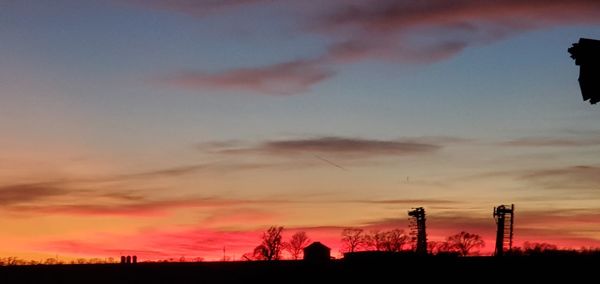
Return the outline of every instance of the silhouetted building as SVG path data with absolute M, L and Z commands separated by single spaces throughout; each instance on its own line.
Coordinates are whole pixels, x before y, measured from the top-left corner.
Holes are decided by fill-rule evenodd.
M 427 254 L 427 247 L 426 224 L 425 211 L 423 207 L 418 207 L 408 212 L 408 215 L 411 217 L 410 222 L 411 233 L 410 231 L 411 240 L 414 244 L 416 254 Z
M 120 259 L 121 260 L 120 263 L 123 264 L 136 264 L 137 262 L 137 256 L 133 255 L 135 256 L 121 256 Z
M 600 40 L 596 40 L 584 38 L 580 38 L 579 43 L 574 43 L 572 47 L 567 50 L 569 52 L 574 60 L 576 65 L 580 66 L 579 83 L 584 102 L 588 100 L 591 104 L 595 104 L 600 101 Z
M 331 257 L 330 254 L 331 249 L 320 242 L 313 242 L 313 243 L 303 249 L 304 254 L 304 258 L 302 258 L 306 261 L 315 262 L 322 262 L 329 261 Z
M 494 207 L 493 216 L 496 222 L 497 226 L 495 253 L 496 256 L 502 256 L 504 252 L 512 249 L 513 234 L 514 216 L 514 203 L 510 207 L 503 205 L 497 206 L 499 207 Z

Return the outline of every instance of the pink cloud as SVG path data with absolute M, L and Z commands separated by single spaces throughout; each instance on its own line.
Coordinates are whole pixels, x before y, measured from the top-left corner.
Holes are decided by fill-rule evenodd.
M 463 0 L 450 1 L 444 0 L 334 0 L 323 2 L 312 2 L 255 0 L 189 1 L 183 0 L 169 1 L 155 0 L 149 1 L 129 0 L 142 6 L 181 12 L 195 16 L 204 16 L 208 14 L 226 12 L 233 8 L 249 7 L 272 8 L 270 12 L 287 13 L 285 19 L 304 25 L 303 31 L 324 36 L 328 46 L 324 54 L 309 60 L 297 60 L 263 66 L 238 68 L 219 72 L 185 71 L 161 80 L 173 85 L 195 90 L 214 89 L 234 91 L 245 91 L 262 94 L 277 95 L 291 95 L 309 91 L 312 86 L 334 76 L 335 72 L 327 68 L 338 64 L 368 59 L 389 60 L 412 63 L 431 63 L 450 58 L 470 46 L 485 44 L 528 31 L 564 25 L 593 24 L 600 23 L 600 2 L 593 0 L 534 0 L 530 1 L 512 0 L 495 0 L 491 1 Z
M 388 39 L 376 38 L 368 39 L 350 39 L 333 44 L 329 48 L 328 60 L 335 63 L 344 63 L 367 59 L 372 59 L 387 60 L 391 59 L 409 63 L 431 63 L 446 59 L 460 52 L 468 46 L 468 42 L 459 39 L 444 41 L 423 45 L 411 45 L 404 41 L 400 40 L 392 41 Z
M 335 11 L 324 19 L 324 26 L 330 28 L 342 28 L 353 26 L 369 32 L 384 32 L 406 30 L 418 26 L 446 26 L 454 29 L 469 30 L 475 30 L 478 23 L 489 23 L 501 25 L 514 29 L 536 26 L 536 22 L 541 24 L 548 23 L 586 23 L 599 22 L 595 16 L 600 10 L 600 4 L 593 0 L 575 0 L 571 1 L 553 0 L 534 0 L 530 1 L 508 0 L 479 1 L 475 0 L 458 0 L 454 1 L 434 0 L 411 1 L 407 0 L 359 0 L 357 1 L 339 1 Z
M 241 68 L 217 73 L 199 72 L 183 72 L 165 80 L 169 84 L 196 90 L 199 89 L 218 89 L 238 91 L 249 91 L 261 94 L 278 95 L 291 95 L 308 91 L 310 87 L 334 75 L 332 71 L 328 70 L 314 60 L 296 60 L 293 61 L 260 67 L 248 68 Z
M 564 1 L 560 0 L 536 0 L 532 1 L 504 0 L 489 1 L 463 0 L 452 1 L 438 0 L 408 1 L 404 0 L 359 0 L 355 1 L 336 1 L 327 14 L 323 15 L 316 26 L 318 30 L 338 40 L 330 47 L 329 58 L 343 61 L 370 58 L 392 58 L 407 60 L 431 62 L 450 57 L 469 45 L 487 43 L 529 30 L 540 29 L 560 25 L 600 23 L 600 2 L 591 0 Z

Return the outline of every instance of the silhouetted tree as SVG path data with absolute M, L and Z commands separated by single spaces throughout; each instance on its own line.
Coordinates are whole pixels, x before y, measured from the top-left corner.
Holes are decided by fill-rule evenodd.
M 458 254 L 458 250 L 452 244 L 447 241 L 436 242 L 435 248 L 433 248 L 436 252 L 436 254 Z
M 366 234 L 365 237 L 365 242 L 366 247 L 370 250 L 374 250 L 379 251 L 383 250 L 384 245 L 383 244 L 385 241 L 385 232 L 377 230 L 373 230 L 370 234 Z
M 344 252 L 354 252 L 361 247 L 366 245 L 367 241 L 366 237 L 363 229 L 355 228 L 345 228 L 342 232 L 342 248 Z
M 405 235 L 403 230 L 399 229 L 394 229 L 389 231 L 374 231 L 370 234 L 365 236 L 366 243 L 369 248 L 374 249 L 378 251 L 386 251 L 397 252 L 401 251 L 403 247 L 408 241 L 408 236 Z
M 473 249 L 480 248 L 485 246 L 485 242 L 483 240 L 480 235 L 469 233 L 463 231 L 455 235 L 448 237 L 446 242 L 448 246 L 450 251 L 454 251 L 458 252 L 461 256 L 467 256 Z
M 398 252 L 402 250 L 403 246 L 407 243 L 408 240 L 408 236 L 404 234 L 404 231 L 400 229 L 395 229 L 385 233 L 384 250 L 387 251 Z
M 16 257 L 10 257 L 6 258 L 6 262 L 5 260 L 6 265 L 19 265 L 20 261 L 20 259 Z
M 257 246 L 254 250 L 254 255 L 256 259 L 265 260 L 279 260 L 280 258 L 282 246 L 282 238 L 281 234 L 283 230 L 283 227 L 271 226 L 267 231 L 263 233 L 261 245 Z
M 428 241 L 427 244 L 427 248 L 428 254 L 433 255 L 438 253 L 439 251 L 439 249 L 443 242 L 435 241 Z
M 303 253 L 303 249 L 310 243 L 310 240 L 307 235 L 305 231 L 301 231 L 294 234 L 293 234 L 289 242 L 285 243 L 284 245 L 285 249 L 289 252 L 293 259 L 295 260 L 299 259 L 302 253 Z
M 536 254 L 540 254 L 550 252 L 554 252 L 558 251 L 558 247 L 556 245 L 542 242 L 542 243 L 533 242 L 529 242 L 527 241 L 523 243 L 523 253 L 529 255 Z
M 44 262 L 45 265 L 54 265 L 63 264 L 63 262 L 55 258 L 47 258 Z

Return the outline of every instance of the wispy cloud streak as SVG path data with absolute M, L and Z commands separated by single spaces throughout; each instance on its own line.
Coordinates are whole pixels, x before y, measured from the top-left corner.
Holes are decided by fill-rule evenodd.
M 566 190 L 571 189 L 576 189 L 596 191 L 600 186 L 600 167 L 596 166 L 581 165 L 579 166 L 575 166 L 562 168 L 534 170 L 523 173 L 520 177 L 522 179 L 531 182 L 548 189 L 562 189 Z
M 512 140 L 501 143 L 501 145 L 507 146 L 524 147 L 575 147 L 596 146 L 600 146 L 600 137 L 596 138 L 591 137 L 587 138 L 559 138 L 537 137 L 526 137 Z
M 195 90 L 212 89 L 216 89 L 238 91 L 250 91 L 255 93 L 273 95 L 290 95 L 307 92 L 314 85 L 333 76 L 334 72 L 314 60 L 296 60 L 292 61 L 259 67 L 241 68 L 216 73 L 193 71 L 184 72 L 162 80 L 169 84 Z
M 125 0 L 126 3 L 130 3 L 157 9 L 164 9 L 187 14 L 198 17 L 205 16 L 238 8 L 242 8 L 257 4 L 272 2 L 275 0 Z

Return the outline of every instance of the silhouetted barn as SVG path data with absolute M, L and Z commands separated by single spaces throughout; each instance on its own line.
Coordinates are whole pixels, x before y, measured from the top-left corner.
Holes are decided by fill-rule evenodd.
M 319 242 L 314 242 L 308 246 L 303 250 L 304 254 L 304 260 L 307 261 L 316 262 L 320 262 L 329 261 L 331 257 L 330 258 L 330 253 L 331 249 L 323 244 Z

